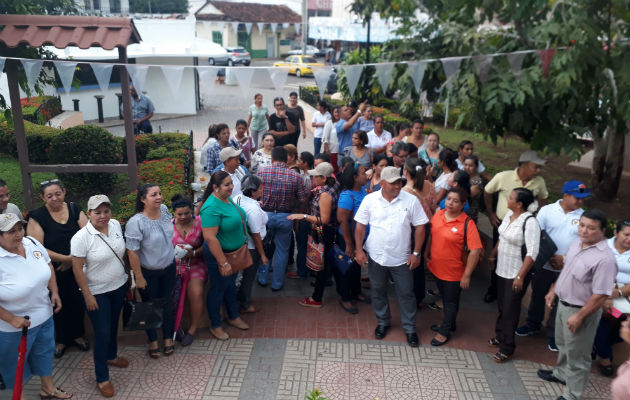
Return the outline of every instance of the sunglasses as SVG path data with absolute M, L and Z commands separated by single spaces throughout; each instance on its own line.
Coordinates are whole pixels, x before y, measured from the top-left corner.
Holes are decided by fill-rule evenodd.
M 54 184 L 58 184 L 59 183 L 59 179 L 54 179 L 50 180 L 43 181 L 40 183 L 40 187 L 46 186 Z

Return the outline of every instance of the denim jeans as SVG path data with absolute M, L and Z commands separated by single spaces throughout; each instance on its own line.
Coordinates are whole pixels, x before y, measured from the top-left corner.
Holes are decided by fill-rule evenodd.
M 134 124 L 134 132 L 136 135 L 142 133 L 153 133 L 153 129 L 151 124 L 148 119 L 138 124 Z
M 110 380 L 107 361 L 117 358 L 117 345 L 118 323 L 128 286 L 125 284 L 119 288 L 112 291 L 100 294 L 94 295 L 98 305 L 98 309 L 94 311 L 86 311 L 93 327 L 94 332 L 93 355 L 97 383 L 105 382 Z M 83 304 L 85 308 L 85 300 Z
M 272 281 L 271 283 L 272 289 L 280 289 L 284 284 L 285 275 L 288 258 L 288 252 L 292 233 L 293 221 L 287 220 L 288 213 L 267 212 L 268 218 L 267 231 L 267 235 L 272 235 L 275 247 L 273 258 L 270 262 L 273 266 Z M 266 284 L 269 272 L 269 265 L 259 267 L 258 276 L 259 283 Z
M 314 150 L 313 154 L 315 155 L 319 154 L 321 149 L 322 143 L 322 138 L 314 138 Z
M 172 295 L 174 289 L 176 277 L 176 269 L 175 262 L 163 269 L 151 270 L 142 268 L 142 273 L 147 283 L 146 289 L 140 291 L 143 301 L 160 299 L 164 301 L 163 312 L 163 323 L 162 325 L 163 339 L 169 339 L 173 337 L 174 321 Z M 146 330 L 148 340 L 152 342 L 157 340 L 157 334 L 155 330 Z
M 233 320 L 239 317 L 238 308 L 237 293 L 235 283 L 237 274 L 233 274 L 229 276 L 225 277 L 220 274 L 217 261 L 211 252 L 206 242 L 204 242 L 203 249 L 205 262 L 208 270 L 208 274 L 210 285 L 206 301 L 207 309 L 212 328 L 217 328 L 222 325 L 221 312 L 221 304 L 225 305 L 229 320 Z

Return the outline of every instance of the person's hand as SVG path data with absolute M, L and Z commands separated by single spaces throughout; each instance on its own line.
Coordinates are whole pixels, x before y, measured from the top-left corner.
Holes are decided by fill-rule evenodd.
M 219 272 L 221 276 L 226 277 L 231 275 L 232 273 L 232 268 L 230 264 L 228 263 L 224 264 L 219 266 Z
M 367 106 L 368 101 L 367 99 L 365 100 L 361 103 L 360 102 L 359 109 L 362 113 L 363 113 Z
M 371 179 L 374 173 L 374 169 L 370 168 L 371 169 L 366 170 L 365 174 L 368 181 Z
M 554 305 L 555 304 L 556 296 L 554 292 L 552 291 L 550 291 L 545 297 L 545 303 L 547 306 L 547 307 L 551 309 Z
M 488 217 L 491 224 L 494 228 L 498 228 L 500 224 L 500 221 L 495 213 L 490 213 Z
M 575 313 L 568 318 L 566 323 L 568 328 L 572 333 L 576 333 L 579 328 L 581 325 L 582 321 L 582 317 L 577 313 Z
M 86 293 L 84 294 L 84 298 L 86 305 L 86 309 L 89 311 L 95 311 L 99 309 L 98 304 L 94 296 L 90 293 Z
M 26 319 L 27 318 L 17 316 L 13 316 L 11 319 L 10 323 L 13 327 L 17 329 L 21 329 L 25 327 L 29 327 L 31 323 L 30 320 Z
M 428 177 L 432 177 L 434 173 L 434 166 L 432 164 L 428 164 L 426 168 L 426 176 Z
M 262 265 L 267 265 L 269 263 L 269 259 L 267 258 L 265 254 L 264 254 L 262 255 L 261 256 L 261 261 Z
M 469 289 L 471 277 L 466 275 L 463 275 L 460 281 L 460 287 L 463 289 Z
M 62 303 L 58 293 L 56 292 L 52 292 L 51 295 L 51 305 L 52 303 L 54 313 L 58 313 L 61 309 L 62 307 Z
M 355 261 L 362 267 L 366 267 L 368 262 L 367 260 L 367 256 L 363 250 L 364 249 L 357 249 L 355 252 Z
M 610 299 L 605 300 L 605 301 L 602 307 L 603 311 L 606 312 L 610 313 L 613 307 L 613 300 L 609 298 Z
M 408 260 L 409 269 L 412 270 L 413 270 L 419 266 L 420 264 L 421 259 L 420 256 L 417 256 L 413 254 L 411 254 Z
M 490 271 L 494 271 L 496 268 L 496 264 L 497 260 L 496 255 L 491 254 L 489 258 L 488 256 L 488 266 L 490 270 Z
M 564 257 L 561 255 L 553 255 L 550 259 L 549 261 L 553 269 L 560 270 L 563 268 L 564 261 Z
M 349 243 L 346 244 L 345 253 L 346 255 L 351 258 L 354 256 L 355 252 L 354 245 Z
M 147 281 L 145 279 L 142 275 L 140 275 L 136 277 L 136 288 L 141 290 L 146 289 L 147 285 Z
M 512 288 L 515 293 L 518 293 L 522 291 L 523 287 L 523 281 L 524 280 L 515 278 L 513 281 L 513 286 Z
M 65 262 L 61 262 L 56 268 L 56 271 L 63 272 L 64 272 L 71 269 L 72 268 L 72 264 L 73 263 L 64 261 Z
M 286 218 L 289 220 L 296 221 L 305 219 L 304 218 L 304 214 L 291 214 Z
M 286 116 L 286 110 L 280 110 L 278 111 L 277 112 L 277 116 L 281 118 L 285 118 Z

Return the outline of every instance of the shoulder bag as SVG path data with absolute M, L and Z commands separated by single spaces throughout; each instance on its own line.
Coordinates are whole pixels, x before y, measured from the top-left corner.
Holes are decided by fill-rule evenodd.
M 321 219 L 317 216 L 317 222 L 314 226 L 312 232 L 308 236 L 306 258 L 306 266 L 310 269 L 316 272 L 323 271 L 325 262 L 324 257 L 323 228 L 321 224 Z
M 163 322 L 164 299 L 156 299 L 148 301 L 142 301 L 140 295 L 136 286 L 133 271 L 130 274 L 132 285 L 134 289 L 130 290 L 131 298 L 126 299 L 123 305 L 123 330 L 129 331 L 133 331 L 151 329 L 157 329 L 161 327 Z
M 223 252 L 230 266 L 230 269 L 223 268 L 219 268 L 219 271 L 222 276 L 228 276 L 243 270 L 249 267 L 253 264 L 253 260 L 247 246 L 247 229 L 245 224 L 245 220 L 238 206 L 237 207 L 230 198 L 230 203 L 236 208 L 240 216 L 245 242 L 241 247 L 234 251 L 230 252 Z
M 467 228 L 469 221 L 472 218 L 468 217 L 467 217 L 464 224 L 464 237 L 462 250 L 461 255 L 461 259 L 465 268 L 467 265 L 467 261 L 470 253 L 470 249 L 468 248 L 467 241 Z
M 541 229 L 540 231 L 539 248 L 539 252 L 537 256 L 531 269 L 534 273 L 540 271 L 556 252 L 557 251 L 557 247 L 553 241 L 546 232 L 545 230 Z M 524 243 L 521 249 L 521 255 L 523 260 L 525 259 L 527 252 L 526 244 Z M 534 217 L 532 214 L 525 219 L 523 223 L 523 236 L 525 239 L 525 232 L 527 220 Z

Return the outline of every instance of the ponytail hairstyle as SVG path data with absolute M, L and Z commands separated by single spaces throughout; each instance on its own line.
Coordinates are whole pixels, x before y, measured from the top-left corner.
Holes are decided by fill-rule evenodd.
M 413 182 L 414 189 L 418 191 L 422 191 L 426 176 L 424 168 L 420 159 L 416 158 L 408 158 L 405 162 L 404 166 L 404 170 L 408 172 Z
M 171 199 L 172 208 L 173 212 L 180 208 L 184 208 L 188 207 L 192 210 L 194 210 L 193 204 L 192 204 L 191 200 L 185 197 L 181 194 L 175 194 Z
M 530 211 L 529 208 L 535 201 L 535 197 L 532 191 L 523 187 L 513 189 L 516 194 L 516 202 L 520 202 L 524 211 Z
M 445 148 L 438 154 L 438 159 L 452 172 L 458 171 L 458 167 L 456 161 L 457 157 L 457 153 L 450 149 Z

